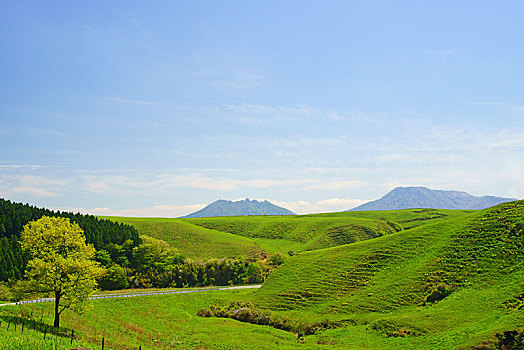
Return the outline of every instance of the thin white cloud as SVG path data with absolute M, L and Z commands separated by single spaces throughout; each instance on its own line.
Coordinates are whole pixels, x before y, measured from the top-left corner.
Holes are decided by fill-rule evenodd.
M 338 181 L 321 183 L 304 187 L 304 190 L 326 190 L 345 189 L 357 187 L 362 185 L 363 183 L 362 181 L 352 180 L 349 180 L 345 181 Z
M 413 158 L 412 157 L 412 156 L 408 154 L 404 153 L 390 153 L 386 154 L 382 154 L 374 157 L 375 161 L 379 163 L 390 163 L 405 162 Z
M 272 203 L 290 210 L 298 214 L 310 214 L 314 213 L 337 212 L 348 210 L 358 206 L 367 202 L 370 200 L 352 199 L 335 198 L 326 199 L 314 202 L 304 201 L 294 201 L 288 202 L 278 201 L 274 201 L 268 200 Z
M 39 197 L 54 197 L 59 195 L 58 193 L 52 192 L 41 188 L 35 187 L 16 187 L 11 189 L 11 192 L 15 193 L 19 194 L 17 193 L 27 194 Z
M 165 106 L 164 104 L 160 104 L 160 103 L 142 100 L 129 99 L 120 97 L 109 97 L 111 98 L 106 98 L 105 100 L 122 104 L 140 105 L 149 106 L 153 106 L 160 107 Z
M 262 188 L 267 188 L 283 186 L 293 186 L 305 184 L 307 183 L 318 182 L 318 180 L 308 179 L 299 179 L 295 180 L 293 179 L 289 180 L 283 179 L 279 180 L 263 179 L 257 179 L 253 180 L 243 181 L 241 183 L 247 187 Z
M 524 113 L 524 106 L 522 105 L 516 105 L 504 102 L 477 102 L 473 104 L 486 105 L 499 106 L 505 108 L 505 109 L 509 109 L 520 113 Z
M 143 207 L 131 209 L 114 209 L 105 207 L 93 208 L 70 208 L 64 209 L 65 211 L 78 212 L 86 214 L 105 216 L 141 217 L 157 217 L 174 218 L 186 215 L 206 207 L 206 204 L 191 204 L 189 205 L 160 205 L 148 207 Z
M 317 179 L 257 179 L 215 178 L 197 173 L 192 173 L 183 175 L 163 174 L 144 174 L 136 176 L 120 175 L 83 175 L 77 180 L 81 183 L 81 187 L 84 191 L 96 194 L 112 194 L 135 193 L 139 194 L 150 193 L 166 193 L 166 191 L 179 188 L 188 188 L 219 191 L 228 191 L 243 188 L 274 188 L 286 186 L 295 186 L 319 182 Z
M 375 117 L 360 110 L 343 110 L 339 111 L 326 109 L 319 109 L 309 105 L 302 104 L 291 106 L 275 106 L 259 104 L 227 104 L 222 106 L 218 106 L 210 109 L 209 112 L 215 115 L 224 116 L 224 120 L 233 122 L 244 123 L 272 123 L 276 121 L 289 121 L 306 120 L 324 122 L 338 122 L 342 121 L 363 122 L 370 124 L 376 124 Z
M 0 164 L 0 169 L 21 169 L 25 168 L 32 169 L 39 169 L 45 167 L 41 165 L 17 164 Z

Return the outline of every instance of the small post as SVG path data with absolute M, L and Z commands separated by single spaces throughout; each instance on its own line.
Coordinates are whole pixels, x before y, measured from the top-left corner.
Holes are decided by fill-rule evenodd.
M 9 321 L 8 323 L 7 332 L 9 330 L 11 321 Z
M 102 350 L 104 350 L 105 337 L 103 337 L 102 342 Z
M 17 318 L 15 318 L 14 325 L 14 330 L 16 331 L 17 322 Z
M 47 324 L 44 329 L 44 341 L 46 338 L 47 328 Z
M 25 322 L 22 321 L 22 329 L 21 331 L 23 334 Z
M 72 330 L 71 335 L 71 346 L 73 344 L 74 334 L 74 330 Z

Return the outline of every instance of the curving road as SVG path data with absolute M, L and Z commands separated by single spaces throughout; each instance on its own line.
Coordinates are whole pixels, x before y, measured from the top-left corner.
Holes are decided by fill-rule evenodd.
M 102 294 L 94 295 L 88 299 L 90 300 L 101 299 L 116 298 L 135 297 L 156 295 L 179 294 L 201 292 L 226 290 L 247 289 L 260 288 L 262 285 L 246 285 L 242 286 L 218 287 L 211 288 L 175 290 L 158 291 L 150 292 L 145 291 L 143 292 L 137 292 L 125 294 L 124 293 L 114 294 Z M 35 300 L 23 301 L 12 303 L 0 304 L 0 306 L 17 305 L 32 303 L 47 302 L 54 302 L 56 298 L 39 298 Z

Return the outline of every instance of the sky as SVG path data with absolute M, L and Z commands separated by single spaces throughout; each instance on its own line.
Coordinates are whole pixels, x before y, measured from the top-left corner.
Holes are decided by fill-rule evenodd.
M 105 215 L 174 217 L 188 214 L 216 200 L 265 199 L 299 213 L 342 211 L 381 197 L 396 186 L 424 186 L 434 189 L 465 191 L 475 196 L 492 195 L 524 199 L 524 5 L 523 1 L 187 1 L 0 1 L 0 198 L 55 209 Z

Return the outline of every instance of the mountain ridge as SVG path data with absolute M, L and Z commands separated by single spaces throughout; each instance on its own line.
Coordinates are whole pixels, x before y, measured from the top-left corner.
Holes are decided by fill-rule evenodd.
M 261 215 L 296 215 L 295 213 L 285 208 L 273 204 L 266 200 L 262 201 L 250 200 L 248 198 L 238 201 L 220 200 L 211 203 L 202 209 L 182 217 L 183 218 L 215 217 L 220 216 L 238 216 Z
M 442 209 L 485 209 L 502 203 L 517 200 L 514 198 L 506 198 L 491 196 L 485 196 L 479 197 L 473 196 L 463 191 L 439 190 L 434 190 L 424 187 L 416 187 L 396 187 L 381 198 L 361 205 L 346 211 L 390 210 L 395 210 L 421 208 Z

